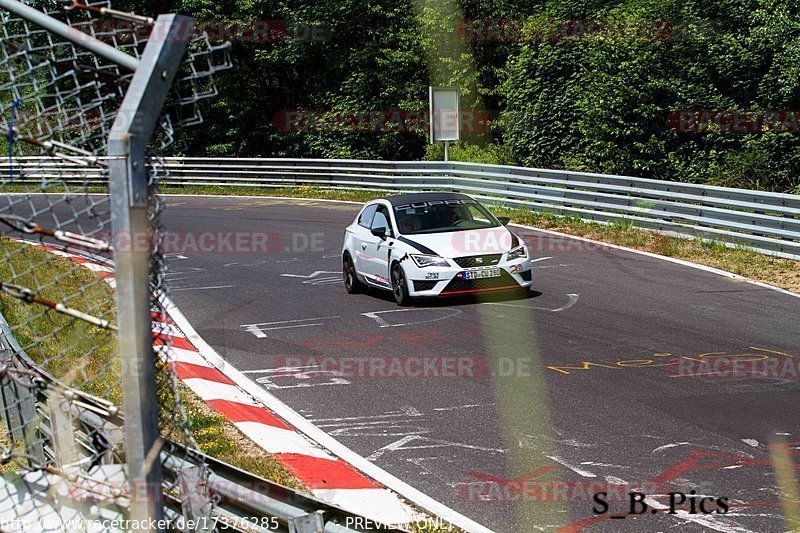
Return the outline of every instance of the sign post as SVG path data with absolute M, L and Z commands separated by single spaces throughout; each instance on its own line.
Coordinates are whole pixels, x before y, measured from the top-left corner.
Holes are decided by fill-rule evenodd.
M 429 93 L 429 130 L 431 143 L 444 142 L 444 160 L 449 162 L 449 148 L 450 142 L 456 142 L 460 140 L 460 134 L 459 89 L 454 87 L 441 87 L 429 86 Z

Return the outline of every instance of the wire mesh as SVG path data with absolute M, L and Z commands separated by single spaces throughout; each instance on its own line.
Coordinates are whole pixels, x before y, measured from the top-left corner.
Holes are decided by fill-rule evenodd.
M 0 10 L 0 241 L 0 400 L 5 426 L 0 423 L 0 503 L 0 517 L 14 516 L 22 524 L 60 530 L 72 516 L 88 520 L 121 516 L 136 489 L 125 482 L 123 420 L 116 407 L 121 405 L 120 360 L 117 344 L 111 221 L 105 144 L 117 115 L 133 73 L 14 15 Z M 150 201 L 149 220 L 153 229 L 150 291 L 159 401 L 159 427 L 165 438 L 194 447 L 181 399 L 183 389 L 171 369 L 170 328 L 164 307 L 166 263 L 161 252 L 163 236 L 160 219 L 163 206 L 157 185 L 168 174 L 162 158 L 166 149 L 180 148 L 181 129 L 203 122 L 197 103 L 216 94 L 214 73 L 230 66 L 227 44 L 212 45 L 205 34 L 193 36 L 150 145 L 148 170 Z M 149 39 L 160 38 L 154 19 L 112 10 L 107 2 L 47 3 L 45 12 L 81 32 L 140 59 Z M 23 486 L 40 488 L 52 498 L 33 501 L 21 497 Z M 181 494 L 177 480 L 165 485 L 166 494 Z M 64 491 L 70 504 L 56 497 Z

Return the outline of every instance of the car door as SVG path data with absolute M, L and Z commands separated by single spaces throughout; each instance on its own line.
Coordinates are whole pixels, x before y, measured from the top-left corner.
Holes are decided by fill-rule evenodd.
M 375 239 L 370 230 L 373 218 L 379 204 L 368 204 L 362 211 L 357 220 L 357 223 L 352 226 L 353 230 L 353 259 L 356 271 L 361 274 L 366 274 L 367 263 L 366 254 L 367 243 Z
M 385 205 L 379 204 L 373 217 L 370 230 L 374 230 L 381 228 L 386 228 L 386 238 L 384 239 L 374 235 L 370 231 L 369 240 L 365 241 L 366 245 L 364 250 L 365 264 L 365 268 L 364 273 L 369 277 L 370 281 L 383 286 L 389 286 L 389 259 L 394 239 L 394 232 L 389 209 Z

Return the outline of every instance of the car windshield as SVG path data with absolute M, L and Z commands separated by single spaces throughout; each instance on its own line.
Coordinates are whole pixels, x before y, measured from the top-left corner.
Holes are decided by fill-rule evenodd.
M 398 229 L 401 234 L 414 234 L 447 232 L 497 227 L 501 224 L 488 210 L 474 200 L 450 200 L 444 201 L 422 202 L 402 205 L 394 207 Z

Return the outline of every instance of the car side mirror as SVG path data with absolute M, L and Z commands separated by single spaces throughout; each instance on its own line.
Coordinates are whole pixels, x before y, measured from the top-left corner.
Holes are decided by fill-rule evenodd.
M 386 239 L 387 232 L 387 228 L 385 227 L 379 227 L 377 228 L 373 228 L 372 227 L 371 232 L 374 236 L 378 237 L 382 240 Z
M 498 217 L 498 221 L 504 226 L 505 226 L 510 222 L 510 218 L 508 217 Z

